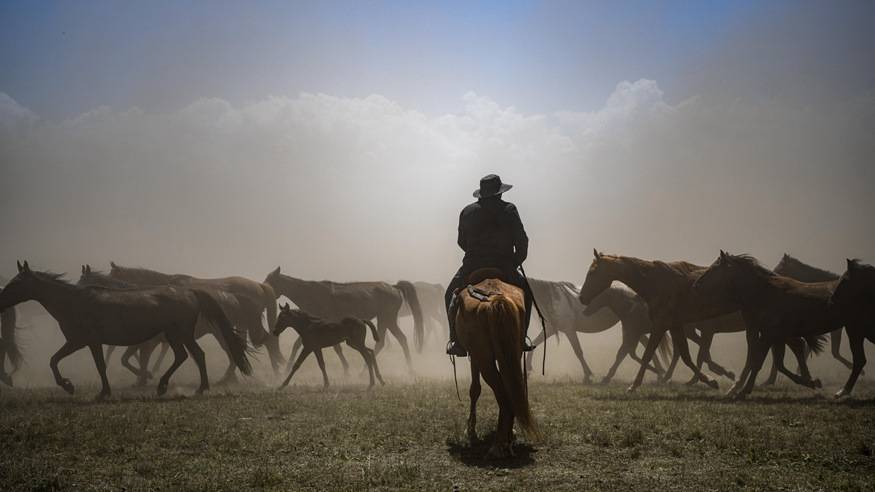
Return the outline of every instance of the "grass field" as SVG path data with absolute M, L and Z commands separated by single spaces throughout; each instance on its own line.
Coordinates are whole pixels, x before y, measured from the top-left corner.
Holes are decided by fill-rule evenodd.
M 507 462 L 484 461 L 485 444 L 469 444 L 463 435 L 468 401 L 458 402 L 451 382 L 424 380 L 415 383 L 395 384 L 368 392 L 358 384 L 322 390 L 319 386 L 295 386 L 281 393 L 258 387 L 215 388 L 208 396 L 155 399 L 152 390 L 122 390 L 108 402 L 91 402 L 97 387 L 87 387 L 71 398 L 56 389 L 3 390 L 0 400 L 0 489 L 205 490 L 278 489 L 481 489 L 670 490 L 874 490 L 875 482 L 875 384 L 862 382 L 853 400 L 833 401 L 827 394 L 786 386 L 758 391 L 748 402 L 729 403 L 716 391 L 679 385 L 644 386 L 636 395 L 626 395 L 624 385 L 584 386 L 572 381 L 530 384 L 531 402 L 544 436 L 533 443 L 519 438 L 515 459 Z M 484 386 L 478 431 L 482 437 L 494 427 L 497 407 Z

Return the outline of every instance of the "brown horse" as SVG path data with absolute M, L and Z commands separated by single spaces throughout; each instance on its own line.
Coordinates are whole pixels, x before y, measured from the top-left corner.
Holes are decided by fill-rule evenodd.
M 231 350 L 238 368 L 245 374 L 251 373 L 245 341 L 238 335 L 219 305 L 206 291 L 197 288 L 162 287 L 143 289 L 118 290 L 95 287 L 80 287 L 65 281 L 57 274 L 33 271 L 26 262 L 18 265 L 19 274 L 0 292 L 0 311 L 28 300 L 37 300 L 56 320 L 67 342 L 51 358 L 50 364 L 56 383 L 72 395 L 75 386 L 67 379 L 62 377 L 57 366 L 61 359 L 86 346 L 90 349 L 102 383 L 102 388 L 98 398 L 110 396 L 102 345 L 138 345 L 161 334 L 165 336 L 174 352 L 175 360 L 159 381 L 158 396 L 165 394 L 171 376 L 186 359 L 189 351 L 198 366 L 201 378 L 198 394 L 209 389 L 204 353 L 195 340 L 194 331 L 197 319 L 202 316 L 218 326 Z
M 543 330 L 539 330 L 532 344 L 536 347 L 544 342 L 548 338 L 555 335 L 558 343 L 560 333 L 564 334 L 568 340 L 580 364 L 584 374 L 584 383 L 589 384 L 592 379 L 593 372 L 586 362 L 577 333 L 597 333 L 602 332 L 614 326 L 620 319 L 610 310 L 600 311 L 590 315 L 585 315 L 578 300 L 579 289 L 569 282 L 558 282 L 535 279 L 528 279 L 534 296 L 538 301 L 543 313 L 546 323 Z M 526 369 L 531 371 L 533 355 L 533 350 L 526 354 Z
M 266 277 L 264 283 L 272 287 L 277 297 L 284 295 L 301 309 L 314 316 L 328 320 L 337 320 L 347 317 L 371 320 L 376 318 L 380 337 L 374 350 L 378 354 L 385 342 L 385 331 L 391 332 L 401 345 L 408 367 L 412 366 L 406 337 L 398 325 L 398 318 L 400 309 L 405 299 L 411 308 L 414 320 L 414 333 L 422 333 L 422 311 L 415 288 L 410 282 L 401 281 L 393 285 L 383 282 L 358 282 L 340 283 L 328 281 L 308 281 L 282 274 L 279 266 Z M 335 349 L 346 371 L 349 365 L 343 356 L 341 347 L 337 345 Z M 293 359 L 301 343 L 300 339 L 295 342 L 289 360 Z
M 336 322 L 322 320 L 299 309 L 293 309 L 286 303 L 281 308 L 273 334 L 278 337 L 287 327 L 291 327 L 298 333 L 302 343 L 303 349 L 292 367 L 288 376 L 281 385 L 280 389 L 286 387 L 303 362 L 310 353 L 314 353 L 323 376 L 324 387 L 329 387 L 329 382 L 322 353 L 323 348 L 332 347 L 344 342 L 362 355 L 369 373 L 370 380 L 369 389 L 373 387 L 375 373 L 381 384 L 385 385 L 377 364 L 374 352 L 365 345 L 366 332 L 369 327 L 375 340 L 379 339 L 376 327 L 368 320 L 352 318 L 345 318 Z
M 198 278 L 182 274 L 168 274 L 143 268 L 123 267 L 111 261 L 110 276 L 142 287 L 171 285 L 204 289 L 214 292 L 223 292 L 237 299 L 236 306 L 222 304 L 227 314 L 234 320 L 238 327 L 245 329 L 255 347 L 266 346 L 272 367 L 275 373 L 285 360 L 282 356 L 277 338 L 271 336 L 269 331 L 275 323 L 277 310 L 276 296 L 269 285 L 238 276 L 208 279 Z M 262 324 L 262 313 L 266 313 L 267 329 Z M 223 380 L 233 379 L 233 372 L 227 373 Z
M 649 261 L 629 257 L 606 255 L 594 250 L 594 258 L 587 275 L 579 297 L 585 305 L 616 281 L 624 283 L 645 300 L 653 327 L 650 339 L 642 358 L 644 364 L 649 364 L 665 332 L 671 332 L 675 350 L 697 378 L 714 389 L 718 387 L 717 383 L 702 372 L 692 361 L 683 325 L 713 318 L 738 310 L 730 302 L 698 295 L 692 289 L 692 285 L 705 268 L 683 261 L 675 262 Z M 646 367 L 642 365 L 634 381 L 628 390 L 633 391 L 642 383 Z
M 747 361 L 741 376 L 730 392 L 741 399 L 752 391 L 755 381 L 769 348 L 790 338 L 803 337 L 815 353 L 819 352 L 825 340 L 825 334 L 843 326 L 836 310 L 829 305 L 833 282 L 805 283 L 781 276 L 760 265 L 756 259 L 747 255 L 731 255 L 721 251 L 716 261 L 705 271 L 700 274 L 694 285 L 695 292 L 705 298 L 711 298 L 730 303 L 741 310 L 745 321 L 748 346 Z M 798 383 L 813 388 L 816 384 L 798 377 L 784 368 L 782 358 L 774 357 L 780 371 Z
M 866 363 L 866 359 L 864 347 L 864 339 L 868 338 L 870 342 L 875 342 L 875 267 L 861 263 L 857 260 L 848 260 L 847 261 L 847 270 L 842 276 L 829 301 L 838 311 L 847 332 L 853 359 L 852 370 L 848 380 L 844 386 L 835 396 L 837 398 L 848 395 L 852 392 L 854 386 Z
M 457 336 L 469 352 L 471 368 L 471 384 L 469 392 L 471 404 L 467 430 L 469 439 L 476 442 L 476 405 L 481 391 L 480 380 L 481 375 L 493 391 L 499 407 L 499 416 L 495 439 L 488 453 L 490 457 L 502 459 L 513 455 L 512 444 L 514 419 L 526 434 L 537 435 L 537 427 L 530 411 L 521 358 L 522 352 L 521 338 L 525 316 L 523 293 L 519 288 L 499 280 L 502 272 L 491 269 L 477 270 L 469 278 L 471 285 L 459 293 L 461 303 L 456 320 Z

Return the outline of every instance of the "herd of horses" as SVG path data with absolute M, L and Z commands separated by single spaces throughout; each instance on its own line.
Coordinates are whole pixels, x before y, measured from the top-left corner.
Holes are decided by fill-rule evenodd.
M 213 334 L 228 357 L 228 366 L 220 382 L 235 381 L 237 372 L 251 374 L 251 352 L 264 346 L 275 373 L 286 363 L 277 336 L 289 326 L 299 335 L 288 358 L 287 384 L 308 355 L 314 354 L 328 386 L 322 349 L 332 347 L 347 372 L 349 365 L 341 348 L 344 343 L 363 357 L 373 387 L 376 378 L 383 384 L 376 358 L 390 332 L 401 346 L 408 367 L 412 367 L 410 345 L 398 322 L 399 316 L 412 316 L 414 349 L 421 353 L 428 330 L 442 338 L 446 325 L 442 286 L 420 282 L 350 282 L 310 281 L 283 274 L 278 266 L 261 282 L 239 277 L 207 279 L 112 264 L 108 275 L 84 265 L 78 282 L 74 284 L 51 272 L 32 270 L 27 262 L 18 263 L 18 274 L 0 290 L 0 381 L 11 386 L 13 373 L 20 367 L 23 356 L 15 340 L 17 324 L 16 304 L 36 300 L 57 322 L 66 342 L 49 360 L 56 384 L 72 395 L 75 386 L 58 371 L 59 360 L 88 346 L 103 384 L 98 399 L 110 395 L 105 362 L 116 346 L 126 346 L 120 362 L 145 386 L 157 371 L 169 349 L 174 359 L 158 380 L 158 395 L 165 394 L 173 372 L 191 355 L 200 371 L 199 394 L 209 388 L 204 352 L 196 340 Z M 713 374 L 735 380 L 729 394 L 738 399 L 749 394 L 768 353 L 772 353 L 772 369 L 765 384 L 773 384 L 779 371 L 801 386 L 816 388 L 822 385 L 808 370 L 808 354 L 821 352 L 829 335 L 832 355 L 852 372 L 837 397 L 850 394 L 865 364 L 864 339 L 875 340 L 875 268 L 850 259 L 842 276 L 804 264 L 786 254 L 774 269 L 765 268 L 753 257 L 722 252 L 712 265 L 654 261 L 595 252 L 583 285 L 530 279 L 531 288 L 542 311 L 544 330 L 532 341 L 536 346 L 561 333 L 568 339 L 589 383 L 594 373 L 585 360 L 577 333 L 600 333 L 620 323 L 623 335 L 614 362 L 601 382 L 609 382 L 627 355 L 640 364 L 630 392 L 639 386 L 648 370 L 664 382 L 671 378 L 679 359 L 694 373 L 691 381 L 717 388 L 717 382 L 702 371 L 706 364 Z M 531 351 L 523 364 L 520 337 L 524 316 L 521 289 L 501 281 L 503 272 L 490 270 L 474 272 L 466 289 L 460 290 L 461 307 L 456 322 L 459 339 L 471 356 L 471 411 L 467 430 L 473 439 L 481 376 L 492 389 L 499 404 L 498 430 L 490 454 L 501 457 L 509 454 L 514 421 L 529 434 L 538 432 L 528 407 L 526 373 L 531 367 Z M 747 361 L 738 378 L 711 356 L 714 334 L 744 332 L 747 340 Z M 797 359 L 798 375 L 784 367 L 784 352 L 788 346 Z M 848 337 L 853 359 L 845 359 L 839 351 L 843 329 Z M 696 361 L 691 358 L 688 340 L 699 345 Z M 372 350 L 364 343 L 369 329 L 377 345 Z M 282 295 L 298 307 L 277 305 Z M 151 355 L 160 348 L 159 360 L 150 366 Z M 638 343 L 644 346 L 643 356 L 636 353 Z

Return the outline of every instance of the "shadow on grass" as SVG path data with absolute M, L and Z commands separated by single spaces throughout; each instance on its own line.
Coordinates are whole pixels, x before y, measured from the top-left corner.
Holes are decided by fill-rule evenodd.
M 493 432 L 473 443 L 466 440 L 447 439 L 447 451 L 455 459 L 468 466 L 493 469 L 516 469 L 534 464 L 535 460 L 531 455 L 538 451 L 527 443 L 515 441 L 512 447 L 514 456 L 506 459 L 493 459 L 486 456 L 494 438 L 495 433 Z

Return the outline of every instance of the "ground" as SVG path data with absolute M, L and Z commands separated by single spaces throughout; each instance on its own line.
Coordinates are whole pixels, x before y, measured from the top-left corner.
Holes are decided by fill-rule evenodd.
M 426 379 L 368 390 L 354 383 L 326 389 L 306 384 L 278 392 L 256 385 L 215 388 L 206 396 L 153 397 L 152 390 L 121 389 L 109 402 L 92 402 L 97 387 L 85 387 L 70 397 L 57 388 L 4 390 L 0 397 L 0 489 L 161 489 L 165 490 L 320 489 L 451 489 L 698 490 L 874 490 L 875 482 L 875 384 L 863 381 L 852 400 L 833 401 L 828 393 L 787 386 L 758 391 L 748 402 L 726 402 L 721 392 L 679 385 L 643 386 L 637 394 L 626 395 L 625 385 L 585 386 L 575 381 L 531 382 L 531 403 L 543 435 L 531 441 L 519 435 L 516 458 L 507 462 L 484 461 L 485 445 L 470 445 L 463 434 L 467 410 L 467 385 L 462 386 L 463 402 L 457 401 L 452 383 Z M 484 436 L 495 426 L 496 407 L 486 387 L 480 405 L 479 435 Z

